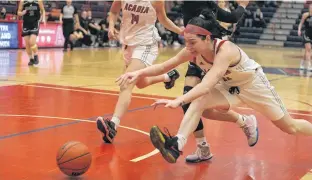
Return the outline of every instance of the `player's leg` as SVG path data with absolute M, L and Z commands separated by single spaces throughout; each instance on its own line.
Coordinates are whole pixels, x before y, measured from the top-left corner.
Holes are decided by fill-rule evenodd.
M 132 91 L 135 85 L 142 83 L 137 81 L 120 88 L 120 92 L 113 116 L 110 120 L 105 120 L 101 117 L 98 118 L 97 123 L 98 128 L 103 134 L 103 140 L 108 143 L 112 143 L 113 139 L 117 132 L 117 128 L 120 124 L 120 120 L 127 111 L 131 101 Z M 156 59 L 158 55 L 158 49 L 157 44 L 153 44 L 155 45 L 130 47 L 126 46 L 123 47 L 124 54 L 124 58 L 126 62 L 126 72 L 130 72 L 145 68 L 147 66 L 152 64 Z M 164 77 L 164 75 L 161 76 Z
M 305 59 L 301 60 L 300 66 L 300 69 L 308 69 L 310 67 L 311 57 L 311 40 L 309 36 L 305 33 L 304 33 L 303 38 L 304 45 L 305 47 L 304 54 L 304 58 Z
M 40 22 L 38 21 L 39 22 L 34 22 L 32 29 L 30 31 L 30 46 L 32 53 L 34 57 L 34 65 L 37 65 L 39 63 L 38 54 L 38 48 L 36 40 L 37 40 L 37 37 L 39 33 Z
M 210 145 L 208 144 L 203 130 L 204 126 L 201 117 L 198 124 L 198 125 L 193 134 L 194 134 L 197 145 L 196 151 L 192 154 L 187 156 L 186 158 L 186 162 L 193 163 L 195 163 L 208 160 L 212 158 L 213 156 L 210 150 Z M 184 85 L 183 94 L 185 94 L 191 90 L 194 87 L 201 82 L 201 80 L 203 73 L 201 69 L 194 63 L 189 63 L 187 71 L 185 77 L 185 81 Z M 190 103 L 181 106 L 185 114 L 191 104 Z
M 132 91 L 136 83 L 137 82 L 133 82 L 133 83 L 125 85 L 124 87 L 120 87 L 120 91 L 116 106 L 114 112 L 113 116 L 110 120 L 106 119 L 105 120 L 101 117 L 98 117 L 97 122 L 97 127 L 103 134 L 103 138 L 104 142 L 108 143 L 112 143 L 114 138 L 115 137 L 117 133 L 117 129 L 120 123 L 120 120 L 125 113 L 127 112 L 132 96 Z M 132 59 L 130 64 L 126 67 L 126 72 L 130 72 L 145 68 L 147 66 L 139 59 Z
M 29 59 L 29 61 L 28 65 L 31 66 L 34 64 L 34 59 L 33 54 L 31 49 L 30 38 L 30 34 L 31 36 L 30 31 L 32 30 L 32 26 L 31 25 L 24 22 L 23 21 L 22 36 L 25 42 L 26 51 L 28 55 Z
M 32 52 L 30 46 L 31 48 L 30 43 L 30 37 L 27 33 L 27 35 L 25 34 L 24 33 L 23 38 L 25 42 L 25 46 L 27 54 L 29 58 L 29 62 L 28 65 L 31 66 L 33 65 L 34 61 Z
M 159 149 L 162 153 L 164 157 L 167 161 L 172 163 L 175 162 L 183 148 L 186 143 L 187 139 L 191 132 L 195 130 L 201 116 L 201 115 L 205 115 L 206 118 L 225 121 L 230 122 L 238 122 L 242 116 L 232 111 L 227 112 L 227 114 L 223 114 L 219 112 L 207 112 L 207 110 L 216 109 L 225 112 L 229 110 L 231 106 L 241 104 L 241 102 L 237 95 L 230 94 L 226 88 L 221 85 L 217 85 L 215 89 L 211 91 L 211 93 L 195 100 L 191 104 L 183 119 L 178 133 L 176 137 L 168 137 L 161 132 L 156 126 L 151 129 L 151 139 L 155 147 Z M 254 116 L 246 119 L 242 128 L 247 136 L 249 145 L 252 146 L 256 144 L 258 140 L 258 133 L 257 122 Z
M 242 100 L 250 107 L 266 116 L 267 118 L 271 119 L 274 124 L 283 131 L 287 133 L 296 135 L 301 134 L 305 135 L 312 136 L 312 124 L 306 120 L 300 119 L 293 119 L 289 114 L 278 94 L 275 92 L 274 87 L 270 85 L 270 83 L 263 72 L 259 71 L 255 80 L 254 79 L 255 86 L 251 89 L 243 90 L 242 96 Z
M 39 63 L 38 54 L 38 49 L 36 41 L 37 39 L 37 35 L 35 34 L 31 34 L 29 40 L 29 42 L 30 48 L 34 58 L 33 64 L 36 65 Z
M 154 146 L 159 149 L 162 155 L 167 161 L 171 163 L 175 163 L 181 152 L 186 142 L 189 135 L 194 132 L 198 125 L 200 118 L 203 113 L 205 109 L 211 109 L 216 108 L 229 109 L 230 105 L 226 98 L 217 90 L 215 88 L 211 93 L 201 97 L 192 102 L 184 116 L 179 128 L 178 135 L 174 137 L 168 136 L 163 133 L 157 126 L 152 127 L 150 133 L 150 138 Z

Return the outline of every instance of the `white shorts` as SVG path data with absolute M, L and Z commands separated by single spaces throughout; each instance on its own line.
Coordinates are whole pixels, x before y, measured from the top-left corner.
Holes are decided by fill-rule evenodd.
M 229 103 L 231 108 L 240 104 L 246 104 L 251 108 L 259 112 L 268 118 L 272 120 L 278 120 L 282 118 L 287 112 L 287 111 L 282 101 L 278 95 L 275 91 L 273 86 L 270 85 L 270 83 L 263 72 L 261 68 L 256 71 L 254 80 L 246 85 L 241 86 L 239 94 L 234 93 L 234 94 L 229 93 L 229 87 L 223 84 L 218 84 L 214 87 L 223 94 Z
M 126 66 L 130 65 L 131 59 L 138 59 L 142 61 L 146 66 L 149 66 L 153 64 L 156 59 L 158 55 L 158 43 L 155 43 L 151 45 L 146 45 L 140 46 L 142 45 L 134 46 L 123 45 L 123 55 L 125 62 Z

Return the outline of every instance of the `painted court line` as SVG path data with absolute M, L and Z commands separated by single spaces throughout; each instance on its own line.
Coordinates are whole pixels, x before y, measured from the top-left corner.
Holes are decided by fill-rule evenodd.
M 58 125 L 47 127 L 49 128 L 42 128 L 30 131 L 24 132 L 22 134 L 27 134 L 27 133 L 36 132 L 44 130 L 67 125 L 71 124 L 75 124 L 80 122 L 84 122 L 95 123 L 95 121 L 91 120 L 87 120 L 72 118 L 59 117 L 47 116 L 31 115 L 27 115 L 9 114 L 0 114 L 0 117 L 26 117 L 39 118 L 56 119 L 60 119 L 65 120 L 76 121 L 74 122 L 63 124 Z M 132 162 L 137 162 L 148 158 L 158 153 L 159 151 L 156 149 L 155 149 L 151 152 L 146 154 L 130 160 Z M 149 136 L 149 133 L 141 130 L 125 126 L 119 126 L 119 127 L 133 131 Z M 0 137 L 0 140 L 3 139 L 16 136 L 21 134 L 22 133 L 16 133 L 9 135 Z
M 81 92 L 97 94 L 102 94 L 115 96 L 119 96 L 119 94 L 106 92 L 100 92 L 89 90 L 91 91 L 85 90 L 73 89 L 58 87 L 53 87 L 37 85 L 32 85 L 28 84 L 26 85 L 22 85 L 25 86 L 35 87 L 42 88 L 53 89 L 69 91 Z M 145 99 L 156 100 L 160 98 L 148 97 L 136 95 L 131 96 L 133 97 L 143 99 Z M 299 113 L 289 112 L 289 114 L 298 115 L 302 115 L 312 117 L 312 114 Z M 245 107 L 239 107 L 237 108 L 244 109 L 253 110 L 253 109 Z M 171 98 L 173 97 L 169 97 L 167 98 Z
M 26 85 L 22 85 L 25 86 L 36 87 L 41 88 L 54 89 L 61 90 L 72 91 L 79 92 L 83 92 L 97 94 L 104 94 L 108 95 L 119 96 L 119 94 L 106 92 L 101 92 L 93 91 L 89 90 L 91 91 L 85 90 L 73 89 L 58 87 L 52 87 L 37 85 L 32 85 L 28 84 Z M 146 97 L 134 95 L 131 96 L 133 97 L 143 99 L 149 99 L 154 100 L 158 98 Z

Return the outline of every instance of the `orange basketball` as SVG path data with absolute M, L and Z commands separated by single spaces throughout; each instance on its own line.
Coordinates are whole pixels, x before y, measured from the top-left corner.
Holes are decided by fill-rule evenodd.
M 87 146 L 80 142 L 75 141 L 71 141 L 66 143 L 58 150 L 56 158 L 57 164 L 60 170 L 65 174 L 69 176 L 78 176 L 84 174 L 89 168 L 91 164 L 92 158 L 91 154 L 88 150 Z

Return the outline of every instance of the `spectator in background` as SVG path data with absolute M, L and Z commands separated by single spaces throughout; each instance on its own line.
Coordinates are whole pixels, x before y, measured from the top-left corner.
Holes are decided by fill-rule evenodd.
M 107 17 L 103 19 L 99 22 L 99 26 L 101 27 L 100 38 L 100 46 L 108 46 L 109 39 L 108 36 L 108 29 L 109 25 L 108 20 L 108 14 Z
M 75 24 L 75 30 L 70 36 L 70 41 L 74 44 L 78 41 L 83 44 L 87 46 L 90 46 L 92 43 L 91 37 L 86 30 L 79 25 L 80 24 Z
M 92 38 L 92 42 L 93 42 L 91 46 L 92 46 L 92 45 L 96 47 L 97 46 L 98 46 L 99 39 L 100 35 L 101 28 L 95 21 L 92 17 L 92 12 L 93 11 L 89 10 L 87 12 L 87 17 L 89 21 L 89 28 L 91 36 L 95 38 Z
M 228 12 L 231 12 L 229 8 L 228 7 L 228 6 L 224 0 L 218 0 L 218 6 L 222 9 Z M 228 27 L 231 26 L 231 23 L 227 23 L 219 21 L 218 21 L 222 27 L 224 27 L 226 29 L 230 28 Z
M 170 37 L 170 33 L 171 35 L 170 31 L 167 31 L 163 25 L 157 20 L 156 25 L 156 27 L 161 38 L 161 46 L 165 47 L 168 46 L 168 42 Z
M 75 16 L 76 23 L 79 24 L 79 20 L 78 13 L 76 7 L 72 5 L 72 1 L 70 0 L 66 0 L 66 5 L 62 7 L 60 17 L 60 23 L 63 24 L 63 34 L 65 39 L 64 46 L 64 51 L 67 51 L 67 47 L 69 43 L 71 46 L 71 50 L 73 50 L 74 46 L 72 42 L 71 42 L 69 38 L 71 33 L 72 34 L 74 30 L 74 18 Z
M 0 15 L 0 19 L 6 19 L 6 8 L 4 7 L 2 7 Z
M 90 22 L 87 15 L 87 11 L 85 10 L 83 10 L 80 15 L 79 19 L 80 25 L 78 26 L 77 24 L 77 28 L 78 28 L 81 33 L 82 31 L 85 40 L 89 41 L 90 38 L 91 43 L 81 43 L 88 46 L 90 46 L 92 43 L 91 37 L 90 30 L 89 26 Z
M 245 15 L 246 13 L 245 18 L 244 27 L 252 27 L 253 21 L 253 15 L 251 11 L 247 9 Z
M 266 7 L 276 7 L 274 8 L 278 7 L 278 5 L 276 1 L 277 0 L 266 0 L 264 3 Z
M 264 28 L 265 26 L 265 22 L 263 17 L 263 13 L 261 11 L 259 7 L 258 7 L 256 11 L 255 13 L 254 11 L 254 16 L 253 23 L 254 27 L 260 27 Z

